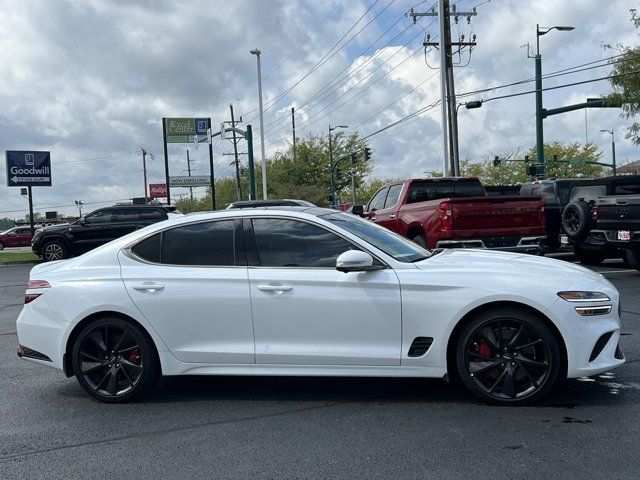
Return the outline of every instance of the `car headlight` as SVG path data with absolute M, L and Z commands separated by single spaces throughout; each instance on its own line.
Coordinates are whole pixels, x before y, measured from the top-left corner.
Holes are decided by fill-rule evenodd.
M 610 301 L 610 298 L 605 294 L 601 292 L 589 291 L 565 291 L 561 292 L 558 292 L 558 296 L 569 302 L 601 302 Z
M 605 294 L 601 292 L 589 291 L 564 291 L 562 292 L 558 292 L 558 296 L 569 302 L 576 303 L 607 302 L 611 299 Z M 576 306 L 575 310 L 579 315 L 584 316 L 606 315 L 612 311 L 612 305 L 590 305 L 588 306 Z

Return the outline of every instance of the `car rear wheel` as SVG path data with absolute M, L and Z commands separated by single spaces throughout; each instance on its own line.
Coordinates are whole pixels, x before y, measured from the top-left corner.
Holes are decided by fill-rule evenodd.
M 576 257 L 582 264 L 589 265 L 597 265 L 601 264 L 605 260 L 605 253 L 599 250 L 594 250 L 584 249 L 576 246 L 574 249 L 574 253 Z
M 0 242 L 0 250 L 3 250 L 5 246 L 3 242 Z
M 636 250 L 627 249 L 624 253 L 623 258 L 628 265 L 633 268 L 640 270 L 640 251 Z
M 62 241 L 58 240 L 52 240 L 45 244 L 42 250 L 42 258 L 46 261 L 53 261 L 68 258 L 69 254 L 68 248 L 66 246 Z
M 73 370 L 79 383 L 88 394 L 102 402 L 115 403 L 125 402 L 140 396 L 151 388 L 159 375 L 159 362 L 151 340 L 147 335 L 132 323 L 117 317 L 100 319 L 92 322 L 81 331 L 74 343 L 72 355 Z
M 518 405 L 533 402 L 544 396 L 554 385 L 560 376 L 562 361 L 560 346 L 551 329 L 538 317 L 526 311 L 513 308 L 506 308 L 484 312 L 465 325 L 458 338 L 456 350 L 456 359 L 458 374 L 469 391 L 484 402 L 499 405 Z

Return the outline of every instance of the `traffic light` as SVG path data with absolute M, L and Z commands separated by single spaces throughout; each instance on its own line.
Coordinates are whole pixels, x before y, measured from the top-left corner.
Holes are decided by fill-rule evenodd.
M 558 156 L 559 155 L 555 154 L 553 156 L 553 162 L 557 162 L 558 160 Z
M 371 150 L 369 147 L 365 147 L 364 150 L 364 160 L 367 161 L 371 160 Z
M 497 167 L 501 165 L 501 160 L 497 154 L 494 158 L 493 163 L 494 167 Z

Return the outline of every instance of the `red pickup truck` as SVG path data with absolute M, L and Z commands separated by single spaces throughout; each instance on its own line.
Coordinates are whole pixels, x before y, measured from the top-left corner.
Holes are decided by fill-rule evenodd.
M 489 196 L 477 178 L 446 178 L 411 179 L 388 184 L 379 190 L 362 210 L 365 217 L 430 249 L 436 248 L 459 247 L 487 248 L 532 253 L 541 253 L 545 230 L 544 204 L 540 197 L 513 195 Z

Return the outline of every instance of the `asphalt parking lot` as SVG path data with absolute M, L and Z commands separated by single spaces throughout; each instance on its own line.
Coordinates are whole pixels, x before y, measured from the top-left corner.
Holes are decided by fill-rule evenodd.
M 621 345 L 628 362 L 617 371 L 592 378 L 567 381 L 539 405 L 518 408 L 490 407 L 478 403 L 460 388 L 438 380 L 183 377 L 163 379 L 153 395 L 141 402 L 123 405 L 103 405 L 89 398 L 74 379 L 66 379 L 62 373 L 17 359 L 15 321 L 21 308 L 29 265 L 0 266 L 0 478 L 67 478 L 98 479 L 130 476 L 137 478 L 437 478 L 448 479 L 521 478 L 640 479 L 640 294 L 640 273 L 612 260 L 594 269 L 604 274 L 621 290 L 624 312 Z

